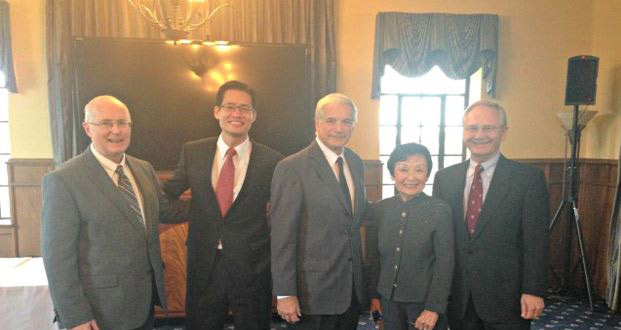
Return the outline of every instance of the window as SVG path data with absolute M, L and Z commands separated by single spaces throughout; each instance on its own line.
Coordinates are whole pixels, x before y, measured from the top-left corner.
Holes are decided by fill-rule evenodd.
M 379 119 L 380 161 L 386 165 L 390 154 L 396 145 L 414 142 L 423 144 L 428 148 L 432 156 L 433 168 L 424 191 L 430 195 L 434 176 L 437 170 L 463 161 L 466 156 L 466 150 L 462 142 L 462 122 L 463 112 L 470 100 L 479 99 L 481 82 L 480 77 L 480 71 L 471 77 L 463 80 L 454 80 L 447 77 L 437 65 L 422 77 L 410 78 L 401 75 L 387 65 L 381 80 L 380 114 Z M 394 195 L 394 184 L 386 166 L 384 166 L 382 197 L 386 198 Z
M 4 74 L 0 72 L 0 225 L 9 225 L 11 224 L 8 181 L 7 161 L 10 159 L 10 146 L 8 120 L 8 91 L 1 86 L 5 86 L 5 79 Z

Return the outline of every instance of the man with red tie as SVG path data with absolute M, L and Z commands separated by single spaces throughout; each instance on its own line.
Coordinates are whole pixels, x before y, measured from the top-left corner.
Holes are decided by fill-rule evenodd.
M 505 110 L 500 104 L 489 101 L 478 101 L 466 109 L 463 122 L 463 140 L 471 155 L 470 160 L 441 170 L 435 176 L 433 194 L 449 203 L 452 208 L 455 228 L 456 260 L 452 289 L 447 312 L 451 330 L 480 329 L 530 329 L 530 320 L 540 316 L 544 307 L 544 297 L 547 287 L 546 278 L 548 266 L 548 191 L 543 173 L 537 168 L 509 160 L 500 153 L 500 146 L 508 130 Z
M 283 157 L 279 153 L 250 139 L 248 133 L 257 116 L 254 99 L 254 91 L 244 83 L 237 81 L 229 81 L 221 86 L 217 93 L 213 113 L 221 128 L 220 136 L 185 143 L 183 147 L 178 165 L 171 179 L 164 184 L 163 190 L 170 199 L 175 200 L 190 187 L 192 198 L 190 203 L 187 266 L 186 329 L 221 330 L 230 309 L 233 314 L 235 329 L 269 330 L 271 314 L 270 238 L 267 215 L 271 179 L 276 163 Z

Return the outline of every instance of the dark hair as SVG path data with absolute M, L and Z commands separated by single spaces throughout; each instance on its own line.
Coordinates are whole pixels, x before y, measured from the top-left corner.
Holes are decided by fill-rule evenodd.
M 429 176 L 431 172 L 433 164 L 429 150 L 425 146 L 421 144 L 415 143 L 408 143 L 397 146 L 391 153 L 387 163 L 387 167 L 389 171 L 390 175 L 394 177 L 394 171 L 396 163 L 398 162 L 407 160 L 408 157 L 416 155 L 420 155 L 424 157 L 426 161 L 427 165 L 427 175 Z
M 251 104 L 254 109 L 255 105 L 255 91 L 246 84 L 242 82 L 235 80 L 231 80 L 221 85 L 217 92 L 216 97 L 216 106 L 221 106 L 225 92 L 229 90 L 236 90 L 244 92 L 248 94 L 251 98 Z

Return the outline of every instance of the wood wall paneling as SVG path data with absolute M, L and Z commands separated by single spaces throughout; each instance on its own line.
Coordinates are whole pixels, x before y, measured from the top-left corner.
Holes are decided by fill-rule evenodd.
M 13 226 L 0 226 L 0 258 L 4 258 L 15 257 L 17 256 L 17 248 L 15 238 L 15 232 Z
M 598 296 L 604 296 L 607 284 L 610 217 L 616 182 L 617 164 L 616 160 L 603 160 L 581 159 L 580 164 L 580 181 L 578 199 L 578 206 L 592 283 Z M 40 187 L 42 176 L 52 169 L 52 159 L 11 159 L 9 163 L 9 180 L 13 225 L 0 227 L 0 257 L 40 256 L 39 219 L 42 199 Z M 161 233 L 163 260 L 166 264 L 165 277 L 167 285 L 167 294 L 171 308 L 171 316 L 181 315 L 185 298 L 185 238 L 187 234 L 187 225 L 162 226 Z M 568 224 L 564 214 L 550 234 L 550 250 L 551 262 L 550 287 L 560 287 L 559 277 L 551 274 L 563 275 L 564 253 L 569 249 L 572 273 L 569 285 L 584 288 L 582 272 L 578 264 L 578 254 L 576 240 L 572 227 L 569 238 L 564 237 Z M 565 166 L 562 159 L 528 159 L 519 161 L 541 167 L 545 173 L 550 193 L 550 217 L 551 219 L 563 197 L 563 174 Z M 381 195 L 381 162 L 376 161 L 366 161 L 365 183 L 369 200 L 378 200 Z M 170 178 L 170 172 L 159 173 L 162 179 Z
M 13 158 L 8 161 L 9 194 L 11 203 L 11 214 L 13 233 L 10 238 L 8 234 L 0 237 L 0 254 L 4 255 L 7 254 L 11 255 L 10 251 L 5 251 L 7 239 L 14 241 L 14 253 L 11 254 L 18 257 L 27 257 L 40 256 L 40 213 L 42 201 L 41 184 L 42 177 L 48 172 L 52 170 L 53 162 L 51 159 L 17 159 Z
M 608 257 L 612 204 L 616 187 L 617 161 L 609 160 L 581 159 L 579 163 L 579 181 L 577 199 L 577 204 L 580 223 L 591 282 L 594 292 L 601 297 L 605 297 L 608 272 Z M 585 288 L 583 272 L 579 263 L 579 252 L 574 224 L 567 219 L 571 208 L 565 208 L 561 214 L 550 234 L 550 256 L 551 270 L 549 274 L 549 284 L 551 288 L 560 288 L 565 285 L 570 287 Z M 566 194 L 563 190 L 563 174 L 567 166 L 562 159 L 519 160 L 537 166 L 544 170 L 548 184 L 550 195 L 550 219 L 552 219 L 560 204 Z M 566 269 L 570 272 L 566 283 L 562 283 L 562 279 Z M 566 255 L 569 255 L 569 266 L 566 266 Z

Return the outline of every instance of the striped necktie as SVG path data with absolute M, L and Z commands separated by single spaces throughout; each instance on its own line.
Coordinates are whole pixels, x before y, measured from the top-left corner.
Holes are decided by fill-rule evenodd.
M 124 173 L 122 164 L 117 166 L 116 172 L 118 176 L 118 186 L 119 190 L 127 202 L 140 223 L 144 224 L 144 220 L 141 213 L 137 198 L 133 189 L 130 181 L 128 177 Z

